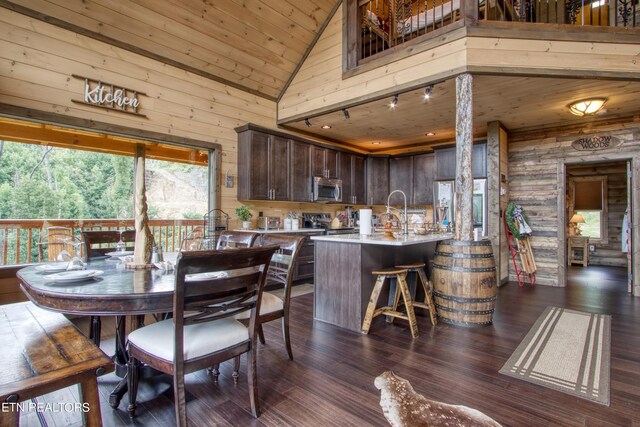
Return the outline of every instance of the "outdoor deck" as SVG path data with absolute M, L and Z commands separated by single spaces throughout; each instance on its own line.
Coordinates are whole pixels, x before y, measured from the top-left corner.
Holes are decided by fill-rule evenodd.
M 627 295 L 623 269 L 573 268 L 569 288 L 557 288 L 541 286 L 520 288 L 513 283 L 499 289 L 496 321 L 492 327 L 468 329 L 441 324 L 431 328 L 427 317 L 419 317 L 420 337 L 413 342 L 405 325 L 390 326 L 377 318 L 368 337 L 312 321 L 312 294 L 294 298 L 292 306 L 292 339 L 295 361 L 289 363 L 282 343 L 279 324 L 275 322 L 264 325 L 268 346 L 259 346 L 259 379 L 262 416 L 256 420 L 250 415 L 244 358 L 239 385 L 234 386 L 231 376 L 232 364 L 222 364 L 220 382 L 217 386 L 204 371 L 187 376 L 187 401 L 189 420 L 192 425 L 281 425 L 338 426 L 387 425 L 379 405 L 379 393 L 373 385 L 374 378 L 388 369 L 410 380 L 416 390 L 431 399 L 474 407 L 493 417 L 503 425 L 632 426 L 640 423 L 640 311 L 640 301 Z M 607 407 L 502 375 L 498 371 L 547 305 L 556 305 L 574 309 L 612 314 L 612 335 L 611 406 Z M 140 391 L 137 425 L 170 426 L 174 424 L 170 379 L 159 382 Z M 114 412 L 107 403 L 108 392 L 117 382 L 113 375 L 99 379 L 105 426 L 131 425 L 124 403 Z M 69 391 L 61 395 L 44 397 L 39 401 L 60 401 L 61 397 L 73 398 Z M 25 414 L 30 426 L 36 414 Z M 54 414 L 59 423 L 66 414 Z M 74 425 L 72 417 L 64 423 Z M 108 351 L 109 341 L 102 346 Z

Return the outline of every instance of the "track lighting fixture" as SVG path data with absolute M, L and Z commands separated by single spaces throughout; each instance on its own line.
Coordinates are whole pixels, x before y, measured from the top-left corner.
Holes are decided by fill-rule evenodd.
M 309 119 L 307 117 L 304 122 L 307 127 L 312 127 L 312 125 Z
M 346 109 L 342 109 L 343 114 L 345 119 L 346 120 L 350 119 L 350 115 L 347 109 L 345 108 Z
M 393 99 L 389 105 L 392 109 L 396 107 L 398 103 L 398 94 L 396 94 Z
M 429 100 L 433 91 L 434 87 L 433 85 L 428 85 L 425 89 L 424 94 L 424 98 L 425 100 Z

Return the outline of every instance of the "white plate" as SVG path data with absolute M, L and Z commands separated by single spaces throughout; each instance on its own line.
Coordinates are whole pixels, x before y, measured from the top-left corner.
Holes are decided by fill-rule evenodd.
M 99 276 L 103 274 L 103 270 L 73 270 L 59 273 L 52 274 L 44 277 L 45 280 L 48 281 L 60 283 L 68 283 L 72 282 L 81 281 L 94 278 Z
M 56 262 L 58 263 L 45 264 L 36 266 L 35 269 L 37 271 L 48 273 L 67 271 L 66 270 L 69 264 L 69 262 Z
M 134 254 L 134 251 L 115 251 L 113 252 L 109 252 L 105 254 L 105 255 L 113 257 L 118 257 L 129 256 Z

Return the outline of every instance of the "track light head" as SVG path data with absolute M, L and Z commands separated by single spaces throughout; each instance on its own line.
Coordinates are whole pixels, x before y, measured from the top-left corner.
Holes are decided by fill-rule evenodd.
M 398 103 L 398 94 L 396 94 L 389 105 L 392 109 L 396 107 Z
M 434 87 L 433 85 L 430 85 L 426 87 L 424 93 L 424 98 L 425 100 L 429 100 L 431 97 Z
M 342 109 L 343 114 L 345 119 L 346 120 L 350 119 L 350 115 L 347 109 L 345 108 L 346 109 Z
M 307 127 L 312 127 L 312 125 L 309 119 L 307 117 L 304 122 Z

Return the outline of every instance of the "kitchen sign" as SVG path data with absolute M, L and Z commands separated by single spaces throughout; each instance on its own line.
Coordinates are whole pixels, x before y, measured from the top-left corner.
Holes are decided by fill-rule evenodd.
M 609 135 L 594 135 L 592 136 L 587 136 L 577 139 L 572 142 L 572 147 L 579 151 L 595 151 L 604 150 L 616 147 L 622 144 L 622 140 L 617 137 Z
M 86 77 L 76 75 L 72 75 L 72 77 L 80 79 L 84 81 L 83 94 L 82 100 L 71 100 L 76 103 L 93 106 L 115 111 L 146 117 L 147 116 L 138 112 L 140 105 L 139 95 L 145 95 L 147 94 L 121 86 Z

